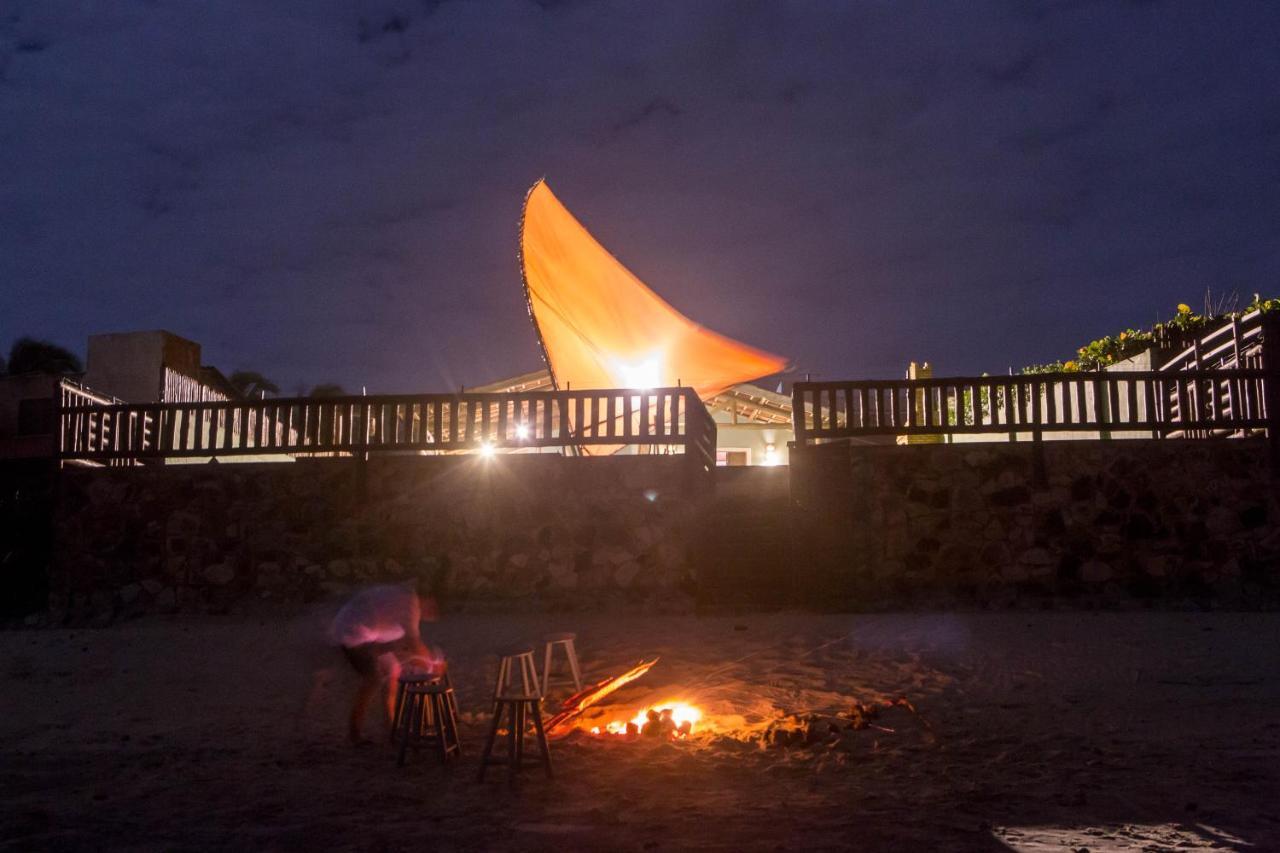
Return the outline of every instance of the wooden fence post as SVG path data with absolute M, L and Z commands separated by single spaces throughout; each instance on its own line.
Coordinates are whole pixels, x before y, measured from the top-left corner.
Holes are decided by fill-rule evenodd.
M 1265 372 L 1263 379 L 1263 402 L 1265 409 L 1270 458 L 1273 474 L 1280 474 L 1280 318 L 1272 314 L 1264 314 L 1261 319 L 1262 349 L 1262 365 Z
M 1036 486 L 1043 488 L 1048 485 L 1043 438 L 1044 410 L 1041 400 L 1041 393 L 1051 393 L 1051 384 L 1037 379 L 1030 384 L 1032 396 L 1032 413 L 1033 432 L 1032 436 L 1033 482 Z
M 807 422 L 804 407 L 804 394 L 800 383 L 794 383 L 792 390 L 792 416 L 794 439 L 796 446 L 802 448 L 806 446 Z

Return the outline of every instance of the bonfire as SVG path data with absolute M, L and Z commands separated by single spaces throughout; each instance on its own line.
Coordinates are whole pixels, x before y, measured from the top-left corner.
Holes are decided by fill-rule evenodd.
M 668 701 L 642 709 L 631 720 L 610 722 L 603 727 L 595 726 L 590 729 L 590 734 L 598 736 L 670 738 L 687 738 L 702 716 L 700 709 L 684 701 Z M 647 673 L 659 660 L 655 658 L 640 663 L 622 675 L 607 678 L 578 692 L 564 701 L 559 712 L 548 720 L 546 729 L 549 736 L 565 735 L 571 730 L 568 724 L 578 717 L 587 709 L 618 689 Z
M 612 721 L 602 728 L 597 725 L 590 730 L 593 735 L 608 735 L 683 738 L 692 733 L 694 724 L 701 720 L 702 714 L 698 707 L 682 702 L 663 703 L 641 710 L 629 721 Z

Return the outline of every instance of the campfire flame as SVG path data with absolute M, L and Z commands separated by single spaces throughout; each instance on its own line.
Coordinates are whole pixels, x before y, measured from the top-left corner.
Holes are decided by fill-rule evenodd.
M 623 736 L 640 734 L 676 738 L 687 737 L 702 718 L 702 713 L 699 708 L 684 702 L 662 702 L 641 710 L 629 721 L 615 721 L 607 723 L 604 727 L 596 726 L 591 729 L 592 735 L 619 735 Z

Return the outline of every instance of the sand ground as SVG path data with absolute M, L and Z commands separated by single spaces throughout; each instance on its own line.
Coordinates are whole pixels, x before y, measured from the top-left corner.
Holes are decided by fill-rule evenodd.
M 150 618 L 98 630 L 25 630 L 0 633 L 3 713 L 0 717 L 0 849 L 9 850 L 902 850 L 1280 850 L 1280 614 L 1102 613 L 830 615 L 786 614 L 706 618 L 627 615 L 443 616 L 430 635 L 450 656 L 464 718 L 464 760 L 446 769 L 423 756 L 398 769 L 385 742 L 355 749 L 344 741 L 344 714 L 356 680 L 322 638 L 328 607 L 233 616 Z M 550 630 L 577 630 L 583 666 L 596 678 L 623 670 L 642 657 L 661 656 L 651 674 L 618 693 L 585 724 L 625 718 L 654 701 L 681 699 L 701 706 L 707 717 L 689 742 L 618 741 L 577 733 L 553 744 L 557 779 L 474 781 L 498 647 Z M 852 703 L 902 695 L 916 705 L 919 717 L 899 711 L 844 739 L 842 747 L 765 748 L 760 736 L 792 712 L 841 712 Z

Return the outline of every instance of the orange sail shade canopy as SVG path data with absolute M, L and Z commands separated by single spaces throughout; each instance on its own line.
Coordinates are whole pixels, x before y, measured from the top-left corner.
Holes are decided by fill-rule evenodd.
M 703 328 L 663 300 L 600 245 L 555 196 L 544 180 L 537 182 L 527 194 L 521 228 L 521 258 L 528 303 L 554 382 L 561 388 L 652 388 L 685 385 L 705 400 L 734 385 L 782 370 L 787 360 Z

